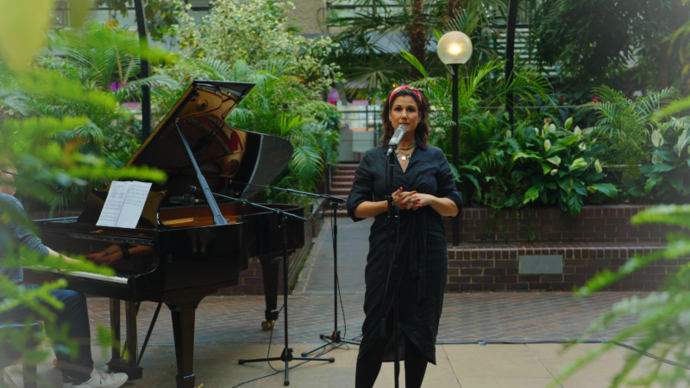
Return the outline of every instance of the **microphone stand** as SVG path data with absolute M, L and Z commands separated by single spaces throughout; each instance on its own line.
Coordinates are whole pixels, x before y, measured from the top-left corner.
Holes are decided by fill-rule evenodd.
M 216 193 L 211 193 L 215 196 L 233 200 L 241 203 L 245 205 L 249 205 L 276 213 L 280 217 L 282 233 L 283 251 L 284 309 L 285 321 L 284 325 L 285 335 L 285 342 L 284 349 L 280 357 L 265 358 L 245 360 L 243 359 L 237 360 L 240 365 L 247 363 L 273 361 L 283 361 L 285 364 L 285 375 L 284 386 L 290 385 L 289 378 L 289 362 L 294 360 L 317 361 L 323 361 L 334 362 L 335 358 L 319 358 L 293 357 L 293 349 L 289 347 L 289 342 L 288 335 L 289 331 L 288 326 L 288 294 L 289 290 L 288 285 L 288 260 L 287 253 L 288 249 L 287 240 L 287 221 L 289 217 L 306 222 L 308 219 L 281 210 L 257 204 L 244 199 L 232 197 Z
M 399 388 L 400 361 L 399 344 L 399 269 L 395 251 L 391 252 L 391 232 L 397 228 L 399 223 L 399 210 L 395 204 L 392 195 L 393 191 L 394 171 L 396 156 L 395 152 L 397 144 L 389 145 L 387 166 L 386 183 L 389 194 L 386 196 L 387 204 L 387 224 L 386 247 L 386 262 L 389 270 L 382 299 L 381 332 L 382 337 L 388 338 L 387 327 L 387 315 L 386 302 L 391 276 L 393 279 L 393 306 L 394 312 L 393 316 L 394 338 L 394 387 Z M 397 248 L 397 233 L 396 240 L 393 249 Z
M 331 217 L 333 225 L 333 243 L 334 265 L 334 330 L 330 335 L 322 334 L 318 338 L 327 342 L 311 350 L 301 353 L 303 358 L 329 345 L 339 344 L 343 343 L 355 345 L 360 345 L 360 342 L 342 337 L 341 333 L 338 329 L 338 295 L 339 288 L 337 242 L 338 233 L 337 220 L 337 211 L 339 208 L 339 204 L 347 202 L 346 200 L 326 194 L 318 194 L 271 186 L 264 185 L 235 182 L 236 183 L 250 186 L 283 191 L 294 195 L 305 196 L 313 198 L 324 198 L 327 202 L 327 208 L 331 210 Z

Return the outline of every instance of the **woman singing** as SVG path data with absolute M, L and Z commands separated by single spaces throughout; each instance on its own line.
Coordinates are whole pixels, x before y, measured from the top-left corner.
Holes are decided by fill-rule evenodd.
M 407 85 L 394 89 L 383 106 L 382 117 L 384 131 L 383 146 L 368 150 L 355 174 L 355 180 L 347 202 L 348 213 L 355 222 L 374 216 L 369 239 L 369 249 L 365 274 L 366 290 L 364 308 L 366 316 L 362 329 L 363 335 L 356 368 L 356 388 L 373 388 L 383 361 L 394 361 L 393 300 L 392 289 L 387 290 L 386 301 L 382 300 L 388 272 L 386 264 L 387 194 L 392 195 L 400 215 L 400 226 L 396 256 L 399 264 L 400 285 L 398 290 L 400 311 L 399 319 L 400 327 L 399 349 L 400 359 L 404 360 L 406 388 L 421 387 L 428 362 L 436 364 L 435 343 L 441 314 L 447 271 L 447 243 L 442 216 L 457 216 L 462 206 L 462 198 L 456 187 L 451 169 L 442 151 L 427 144 L 429 105 L 423 93 Z M 401 123 L 409 129 L 397 148 L 393 187 L 399 188 L 394 192 L 388 194 L 386 184 L 387 146 L 395 130 Z M 383 302 L 386 307 L 386 338 L 381 335 Z M 391 236 L 392 246 L 396 234 L 394 230 Z

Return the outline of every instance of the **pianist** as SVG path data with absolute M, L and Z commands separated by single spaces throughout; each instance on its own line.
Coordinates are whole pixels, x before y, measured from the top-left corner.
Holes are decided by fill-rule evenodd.
M 53 290 L 52 295 L 63 303 L 65 307 L 61 310 L 57 310 L 47 305 L 57 316 L 56 324 L 59 328 L 66 322 L 69 326 L 69 338 L 79 341 L 79 351 L 76 357 L 60 351 L 61 347 L 54 347 L 57 360 L 65 382 L 72 382 L 74 388 L 116 388 L 122 386 L 127 380 L 127 375 L 123 373 L 111 374 L 104 373 L 94 368 L 91 354 L 90 339 L 90 330 L 86 300 L 84 295 L 70 290 Z M 11 222 L 7 224 L 0 223 L 0 228 L 8 228 L 9 233 L 16 242 L 43 255 L 60 256 L 57 252 L 45 246 L 37 236 L 20 225 Z M 16 170 L 11 163 L 0 163 L 0 200 L 14 207 L 18 212 L 25 214 L 23 206 L 14 196 L 16 189 L 13 184 Z M 24 323 L 34 314 L 32 310 L 23 305 L 0 315 L 0 325 L 12 323 Z M 21 284 L 23 280 L 23 272 L 21 267 L 7 267 L 4 258 L 6 247 L 0 245 L 0 275 L 16 283 Z M 2 210 L 0 210 L 0 219 L 2 219 Z M 4 297 L 0 294 L 0 303 Z M 69 261 L 74 259 L 64 258 Z

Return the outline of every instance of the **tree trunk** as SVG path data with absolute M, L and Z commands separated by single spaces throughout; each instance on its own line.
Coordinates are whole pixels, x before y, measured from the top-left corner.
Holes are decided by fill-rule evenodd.
M 418 16 L 410 26 L 407 33 L 409 42 L 410 52 L 424 67 L 425 61 L 427 37 L 427 32 L 423 25 L 423 14 L 424 0 L 413 0 L 412 5 L 412 13 Z M 414 66 L 410 65 L 410 80 L 412 81 L 422 78 L 422 75 Z
M 458 15 L 461 10 L 465 8 L 468 0 L 448 0 L 446 4 L 446 14 L 444 22 L 446 23 L 454 18 Z

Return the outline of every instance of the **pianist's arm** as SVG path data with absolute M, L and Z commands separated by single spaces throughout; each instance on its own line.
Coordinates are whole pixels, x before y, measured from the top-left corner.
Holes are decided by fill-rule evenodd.
M 39 237 L 31 231 L 18 224 L 11 222 L 8 226 L 15 242 L 21 244 L 31 250 L 47 256 L 60 257 L 67 263 L 74 263 L 79 261 L 62 255 L 50 248 L 44 245 Z M 24 209 L 20 201 L 13 196 L 0 191 L 0 200 L 1 200 L 15 208 L 18 212 L 28 218 Z

